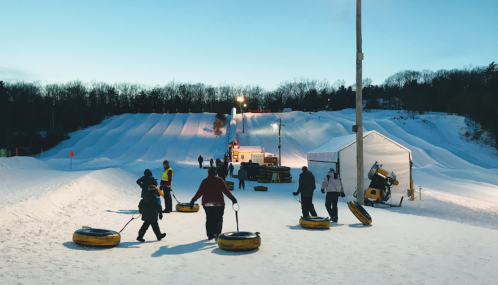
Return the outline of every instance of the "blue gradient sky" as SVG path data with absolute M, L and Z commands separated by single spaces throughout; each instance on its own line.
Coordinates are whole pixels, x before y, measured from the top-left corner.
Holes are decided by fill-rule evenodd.
M 344 80 L 348 86 L 355 82 L 355 0 L 341 0 L 227 1 L 223 0 L 201 1 L 196 0 L 170 1 L 67 1 L 46 0 L 42 1 L 0 1 L 0 80 L 13 81 L 40 81 L 44 83 L 66 82 L 71 80 L 139 83 L 150 85 L 164 84 L 169 81 L 198 82 L 214 85 L 225 83 L 238 85 L 256 84 L 274 90 L 280 82 L 300 77 L 329 81 Z M 363 50 L 365 55 L 363 75 L 372 79 L 374 84 L 381 84 L 389 76 L 401 70 L 450 69 L 485 65 L 498 60 L 498 0 L 363 0 Z

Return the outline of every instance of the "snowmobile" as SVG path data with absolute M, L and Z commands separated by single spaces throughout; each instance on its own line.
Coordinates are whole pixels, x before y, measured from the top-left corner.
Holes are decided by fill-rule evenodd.
M 376 162 L 375 162 L 368 174 L 368 177 L 371 181 L 367 190 L 365 190 L 365 197 L 364 201 L 366 206 L 372 206 L 379 204 L 387 205 L 391 207 L 400 207 L 404 198 L 402 197 L 399 205 L 390 204 L 389 202 L 391 199 L 391 187 L 400 184 L 397 180 L 394 172 L 389 173 L 385 170 L 381 168 L 383 166 Z M 356 191 L 355 196 L 356 198 Z

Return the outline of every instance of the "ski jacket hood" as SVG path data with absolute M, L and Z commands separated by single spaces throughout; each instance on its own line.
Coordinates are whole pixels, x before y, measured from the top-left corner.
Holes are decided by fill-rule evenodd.
M 327 193 L 328 192 L 344 192 L 341 179 L 338 175 L 336 180 L 334 177 L 335 171 L 329 171 L 329 172 L 325 177 L 321 185 L 321 189 L 325 189 Z

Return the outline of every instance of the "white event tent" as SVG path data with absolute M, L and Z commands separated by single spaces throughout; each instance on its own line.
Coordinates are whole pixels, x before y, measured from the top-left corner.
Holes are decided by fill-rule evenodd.
M 384 166 L 381 167 L 390 173 L 394 172 L 400 184 L 392 187 L 392 193 L 406 194 L 407 189 L 410 189 L 411 177 L 411 151 L 407 148 L 375 131 L 369 131 L 364 133 L 364 187 L 366 190 L 371 182 L 367 175 L 372 166 L 376 161 Z M 309 170 L 313 172 L 317 183 L 322 182 L 330 167 L 334 167 L 340 174 L 346 194 L 352 194 L 356 189 L 357 182 L 356 177 L 357 173 L 356 164 L 356 134 L 334 138 L 308 153 L 307 157 Z

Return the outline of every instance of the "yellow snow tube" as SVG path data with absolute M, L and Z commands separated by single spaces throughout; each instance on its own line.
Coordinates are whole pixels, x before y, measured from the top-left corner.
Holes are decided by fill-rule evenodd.
M 218 245 L 221 249 L 229 251 L 246 251 L 256 249 L 261 245 L 261 239 L 258 232 L 254 233 L 250 232 L 230 232 L 221 234 L 218 238 Z
M 120 241 L 121 237 L 119 233 L 115 231 L 108 230 L 102 229 L 88 228 L 84 228 L 78 230 L 74 232 L 73 237 L 73 241 L 78 244 L 86 246 L 105 247 L 109 247 L 116 246 Z
M 190 207 L 190 203 L 178 203 L 176 206 L 176 210 L 179 212 L 198 212 L 200 208 L 201 207 L 197 204 L 194 204 L 194 206 L 191 210 Z
M 321 229 L 330 228 L 331 223 L 329 218 L 319 217 L 308 217 L 304 218 L 302 216 L 299 222 L 302 227 L 307 228 Z
M 365 225 L 370 225 L 372 221 L 372 219 L 371 217 L 365 209 L 358 203 L 355 201 L 351 200 L 348 202 L 348 206 L 352 213 Z

